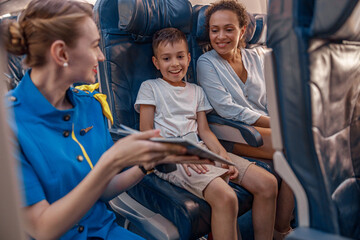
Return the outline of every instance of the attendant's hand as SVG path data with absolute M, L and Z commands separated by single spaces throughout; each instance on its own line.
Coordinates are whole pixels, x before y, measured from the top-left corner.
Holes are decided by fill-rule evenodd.
M 196 156 L 185 156 L 186 152 L 186 148 L 180 145 L 159 143 L 148 140 L 153 137 L 159 137 L 159 130 L 151 130 L 143 132 L 130 135 L 117 141 L 104 155 L 111 156 L 106 159 L 113 159 L 113 167 L 117 168 L 121 171 L 124 167 L 136 165 L 143 165 L 145 169 L 150 169 L 159 164 L 170 163 L 197 163 L 212 164 L 209 160 L 200 159 Z
M 183 167 L 188 176 L 191 176 L 191 171 L 190 173 L 189 168 L 193 169 L 193 170 L 199 174 L 204 174 L 208 172 L 210 170 L 205 166 L 207 165 L 201 164 L 182 164 Z

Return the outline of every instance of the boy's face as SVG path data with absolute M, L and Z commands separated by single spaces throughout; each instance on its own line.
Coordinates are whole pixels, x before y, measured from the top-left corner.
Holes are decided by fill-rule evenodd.
M 187 43 L 182 40 L 171 44 L 166 42 L 160 43 L 156 51 L 155 56 L 151 57 L 156 68 L 161 72 L 163 79 L 173 86 L 184 86 L 182 80 L 186 74 L 191 59 L 190 54 L 187 49 Z

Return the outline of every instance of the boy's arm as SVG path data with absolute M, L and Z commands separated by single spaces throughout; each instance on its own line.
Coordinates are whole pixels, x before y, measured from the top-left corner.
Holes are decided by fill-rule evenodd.
M 220 143 L 217 138 L 210 129 L 207 120 L 205 111 L 201 111 L 197 113 L 198 133 L 200 137 L 204 142 L 209 149 L 210 150 L 215 153 L 227 159 L 229 159 L 228 155 L 226 151 Z
M 205 111 L 203 111 L 197 112 L 198 134 L 207 147 L 213 152 L 221 156 L 226 159 L 231 161 L 230 157 L 229 156 L 224 148 L 220 143 L 215 135 L 210 129 L 207 120 Z M 223 167 L 229 168 L 229 171 L 230 179 L 234 179 L 238 177 L 238 171 L 234 166 L 230 166 L 230 167 L 224 164 L 223 163 Z
M 152 105 L 141 104 L 140 107 L 140 131 L 144 131 L 153 129 L 154 127 L 154 123 L 155 107 L 156 106 Z

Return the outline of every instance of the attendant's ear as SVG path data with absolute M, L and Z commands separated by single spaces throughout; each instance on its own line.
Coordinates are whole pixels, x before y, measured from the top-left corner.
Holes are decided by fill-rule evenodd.
M 51 58 L 60 66 L 64 66 L 64 62 L 65 63 L 67 64 L 69 60 L 68 58 L 68 54 L 66 50 L 66 45 L 64 41 L 62 40 L 56 40 L 51 44 L 50 51 Z
M 154 65 L 157 69 L 158 70 L 160 70 L 159 64 L 157 59 L 154 55 L 152 58 L 152 61 Z
M 188 53 L 188 66 L 189 66 L 191 59 L 191 55 L 189 51 Z

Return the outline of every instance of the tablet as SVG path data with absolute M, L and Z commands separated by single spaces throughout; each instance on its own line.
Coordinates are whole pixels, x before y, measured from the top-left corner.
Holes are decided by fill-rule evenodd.
M 187 139 L 181 138 L 168 138 L 157 137 L 149 139 L 151 140 L 151 141 L 163 143 L 178 144 L 183 146 L 187 148 L 187 153 L 190 155 L 195 155 L 201 157 L 199 158 L 207 159 L 229 165 L 234 165 L 234 163 L 209 150 L 206 148 L 200 146 L 195 142 Z M 124 125 L 120 124 L 120 129 L 117 130 L 117 134 L 118 133 L 125 136 L 126 135 L 134 134 L 140 132 L 136 130 L 128 127 Z

